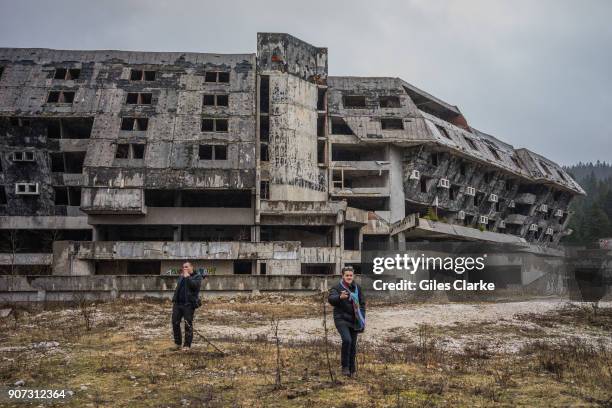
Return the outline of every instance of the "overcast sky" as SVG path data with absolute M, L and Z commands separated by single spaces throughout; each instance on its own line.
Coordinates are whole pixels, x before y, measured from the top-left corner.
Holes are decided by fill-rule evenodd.
M 238 53 L 256 52 L 256 32 L 286 32 L 314 45 L 329 47 L 329 75 L 376 76 L 399 77 L 460 108 L 471 125 L 518 147 L 526 147 L 563 164 L 599 160 L 612 162 L 612 0 L 532 0 L 506 1 L 484 0 L 317 1 L 280 1 L 182 0 L 146 1 L 0 0 L 0 47 L 41 47 L 65 49 L 104 49 Z

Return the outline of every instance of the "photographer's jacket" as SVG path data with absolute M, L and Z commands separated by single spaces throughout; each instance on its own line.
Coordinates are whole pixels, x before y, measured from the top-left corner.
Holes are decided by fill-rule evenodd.
M 335 325 L 348 325 L 354 328 L 357 323 L 356 317 L 350 297 L 346 299 L 341 299 L 340 295 L 343 290 L 347 290 L 339 283 L 330 289 L 328 299 L 329 303 L 334 306 L 333 313 Z M 360 286 L 353 282 L 349 287 L 350 291 L 354 292 L 357 287 L 359 291 L 358 294 L 360 309 L 363 316 L 365 316 L 365 299 Z
M 189 278 L 180 277 L 172 299 L 172 303 L 183 304 L 189 304 L 195 308 L 198 304 L 198 298 L 202 280 L 202 275 L 198 273 L 193 273 Z

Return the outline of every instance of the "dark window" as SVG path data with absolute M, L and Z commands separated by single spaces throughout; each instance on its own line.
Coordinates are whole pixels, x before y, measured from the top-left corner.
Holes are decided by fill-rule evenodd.
M 263 262 L 261 262 L 260 265 L 260 274 L 262 275 L 266 275 L 267 271 L 267 263 Z
M 454 185 L 453 184 L 449 190 L 449 199 L 451 200 L 455 200 L 457 197 L 459 190 L 459 186 Z
M 148 118 L 122 118 L 121 130 L 130 131 L 143 131 L 147 130 L 148 126 Z
M 0 186 L 0 205 L 6 205 L 7 203 L 7 199 L 6 195 L 5 188 L 4 186 Z
M 233 270 L 234 274 L 251 274 L 252 272 L 252 262 L 250 261 L 234 261 L 233 266 Z
M 135 81 L 154 81 L 156 76 L 156 72 L 154 71 L 148 71 L 136 69 L 132 69 L 131 72 L 130 76 L 130 80 Z
M 379 99 L 380 107 L 383 108 L 399 108 L 400 106 L 400 100 L 398 96 L 380 96 Z
M 68 75 L 66 78 L 66 79 L 71 80 L 75 80 L 79 78 L 80 76 L 81 70 L 79 69 L 74 68 L 68 70 Z
M 269 161 L 269 151 L 268 144 L 264 143 L 263 142 L 260 146 L 260 161 L 265 161 L 265 162 Z
M 365 96 L 359 95 L 354 95 L 352 96 L 347 95 L 343 96 L 343 103 L 345 108 L 366 108 L 366 100 Z
M 227 160 L 227 145 L 199 145 L 199 160 Z
M 214 131 L 214 120 L 212 119 L 203 119 L 202 122 L 201 130 L 204 131 Z
M 201 130 L 209 132 L 228 132 L 228 119 L 214 119 L 206 118 L 202 120 Z
M 143 144 L 133 144 L 131 145 L 132 149 L 133 157 L 135 159 L 142 159 L 144 158 L 145 150 L 145 145 Z
M 223 83 L 229 83 L 230 77 L 230 73 L 228 72 L 219 72 L 218 75 L 218 82 Z
M 462 162 L 459 169 L 460 173 L 461 176 L 465 176 L 467 172 L 467 166 L 466 164 Z
M 506 180 L 505 183 L 505 187 L 506 191 L 508 191 L 512 190 L 513 186 L 513 182 L 510 180 Z
M 268 141 L 269 139 L 269 117 L 266 115 L 262 116 L 260 116 L 260 140 L 263 141 Z
M 389 118 L 383 118 L 385 119 L 381 119 L 381 125 L 383 130 L 403 130 L 404 128 L 403 120 L 401 119 Z
M 151 104 L 152 102 L 152 93 L 128 93 L 127 96 L 126 100 L 126 104 Z
M 60 103 L 73 103 L 75 94 L 75 92 L 62 92 L 60 96 Z
M 317 119 L 317 136 L 320 137 L 324 137 L 325 135 L 325 116 L 319 116 Z
M 225 145 L 214 145 L 214 160 L 227 160 L 227 146 Z
M 203 98 L 203 105 L 206 106 L 214 106 L 215 104 L 215 95 L 209 94 L 205 94 Z
M 80 206 L 81 198 L 81 188 L 79 187 L 69 187 L 68 190 L 69 205 L 74 206 Z
M 317 110 L 322 111 L 326 110 L 325 109 L 325 101 L 326 89 L 324 88 L 318 88 L 317 103 Z
M 425 177 L 421 177 L 420 182 L 420 189 L 421 193 L 427 193 L 427 180 Z
M 227 107 L 229 102 L 229 98 L 227 94 L 219 94 L 221 95 L 216 95 L 216 105 L 218 106 L 222 106 Z
M 67 69 L 63 68 L 56 68 L 55 71 L 54 75 L 54 79 L 64 80 L 66 77 L 67 73 Z
M 263 199 L 269 199 L 269 181 L 261 181 L 260 184 L 260 198 Z
M 348 135 L 352 135 L 353 134 L 352 130 L 347 124 L 343 118 L 339 117 L 332 117 L 331 124 L 331 130 L 332 134 Z
M 47 102 L 48 103 L 57 103 L 59 102 L 60 92 L 58 91 L 50 91 L 48 95 Z
M 224 72 L 210 71 L 205 73 L 205 82 L 211 82 L 228 83 L 229 81 L 230 76 L 229 72 Z
M 485 197 L 485 194 L 481 192 L 477 192 L 475 196 L 474 197 L 474 204 L 475 206 L 479 206 L 483 201 Z
M 199 159 L 202 160 L 213 160 L 212 145 L 200 145 L 199 148 Z
M 269 113 L 269 76 L 261 76 L 260 83 L 260 102 L 259 100 L 260 108 L 260 113 Z
M 54 187 L 54 204 L 57 205 L 69 205 L 68 196 L 68 192 L 67 188 L 63 187 Z
M 51 169 L 52 172 L 65 172 L 65 168 L 64 159 L 62 153 L 50 153 Z
M 60 139 L 61 137 L 61 133 L 60 120 L 51 120 L 47 122 L 47 137 L 49 138 L 56 139 Z
M 436 127 L 442 135 L 448 139 L 452 140 L 452 139 L 445 128 L 439 125 L 436 125 Z
M 433 152 L 430 157 L 431 163 L 432 165 L 437 166 L 438 166 L 439 162 L 439 154 L 435 152 Z
M 119 144 L 117 145 L 116 156 L 114 157 L 122 159 L 127 159 L 129 156 L 129 144 Z

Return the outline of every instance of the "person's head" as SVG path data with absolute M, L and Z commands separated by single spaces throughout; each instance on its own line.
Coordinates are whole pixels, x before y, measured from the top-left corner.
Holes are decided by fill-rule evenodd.
M 350 266 L 346 266 L 342 268 L 342 278 L 346 283 L 350 285 L 353 281 L 354 277 L 354 271 L 352 267 Z
M 183 263 L 182 267 L 182 271 L 184 272 L 188 272 L 190 275 L 193 274 L 193 266 L 191 262 L 187 261 Z

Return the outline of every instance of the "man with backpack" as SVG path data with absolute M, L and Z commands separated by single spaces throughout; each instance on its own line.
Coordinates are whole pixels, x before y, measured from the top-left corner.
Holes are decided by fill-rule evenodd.
M 193 320 L 195 309 L 200 306 L 199 294 L 203 276 L 199 273 L 194 273 L 192 262 L 186 262 L 182 265 L 182 269 L 172 300 L 173 304 L 172 319 L 172 324 L 176 351 L 180 349 L 182 344 L 183 351 L 190 349 L 193 337 Z M 182 341 L 181 326 L 182 319 L 185 319 L 185 333 L 184 342 Z

